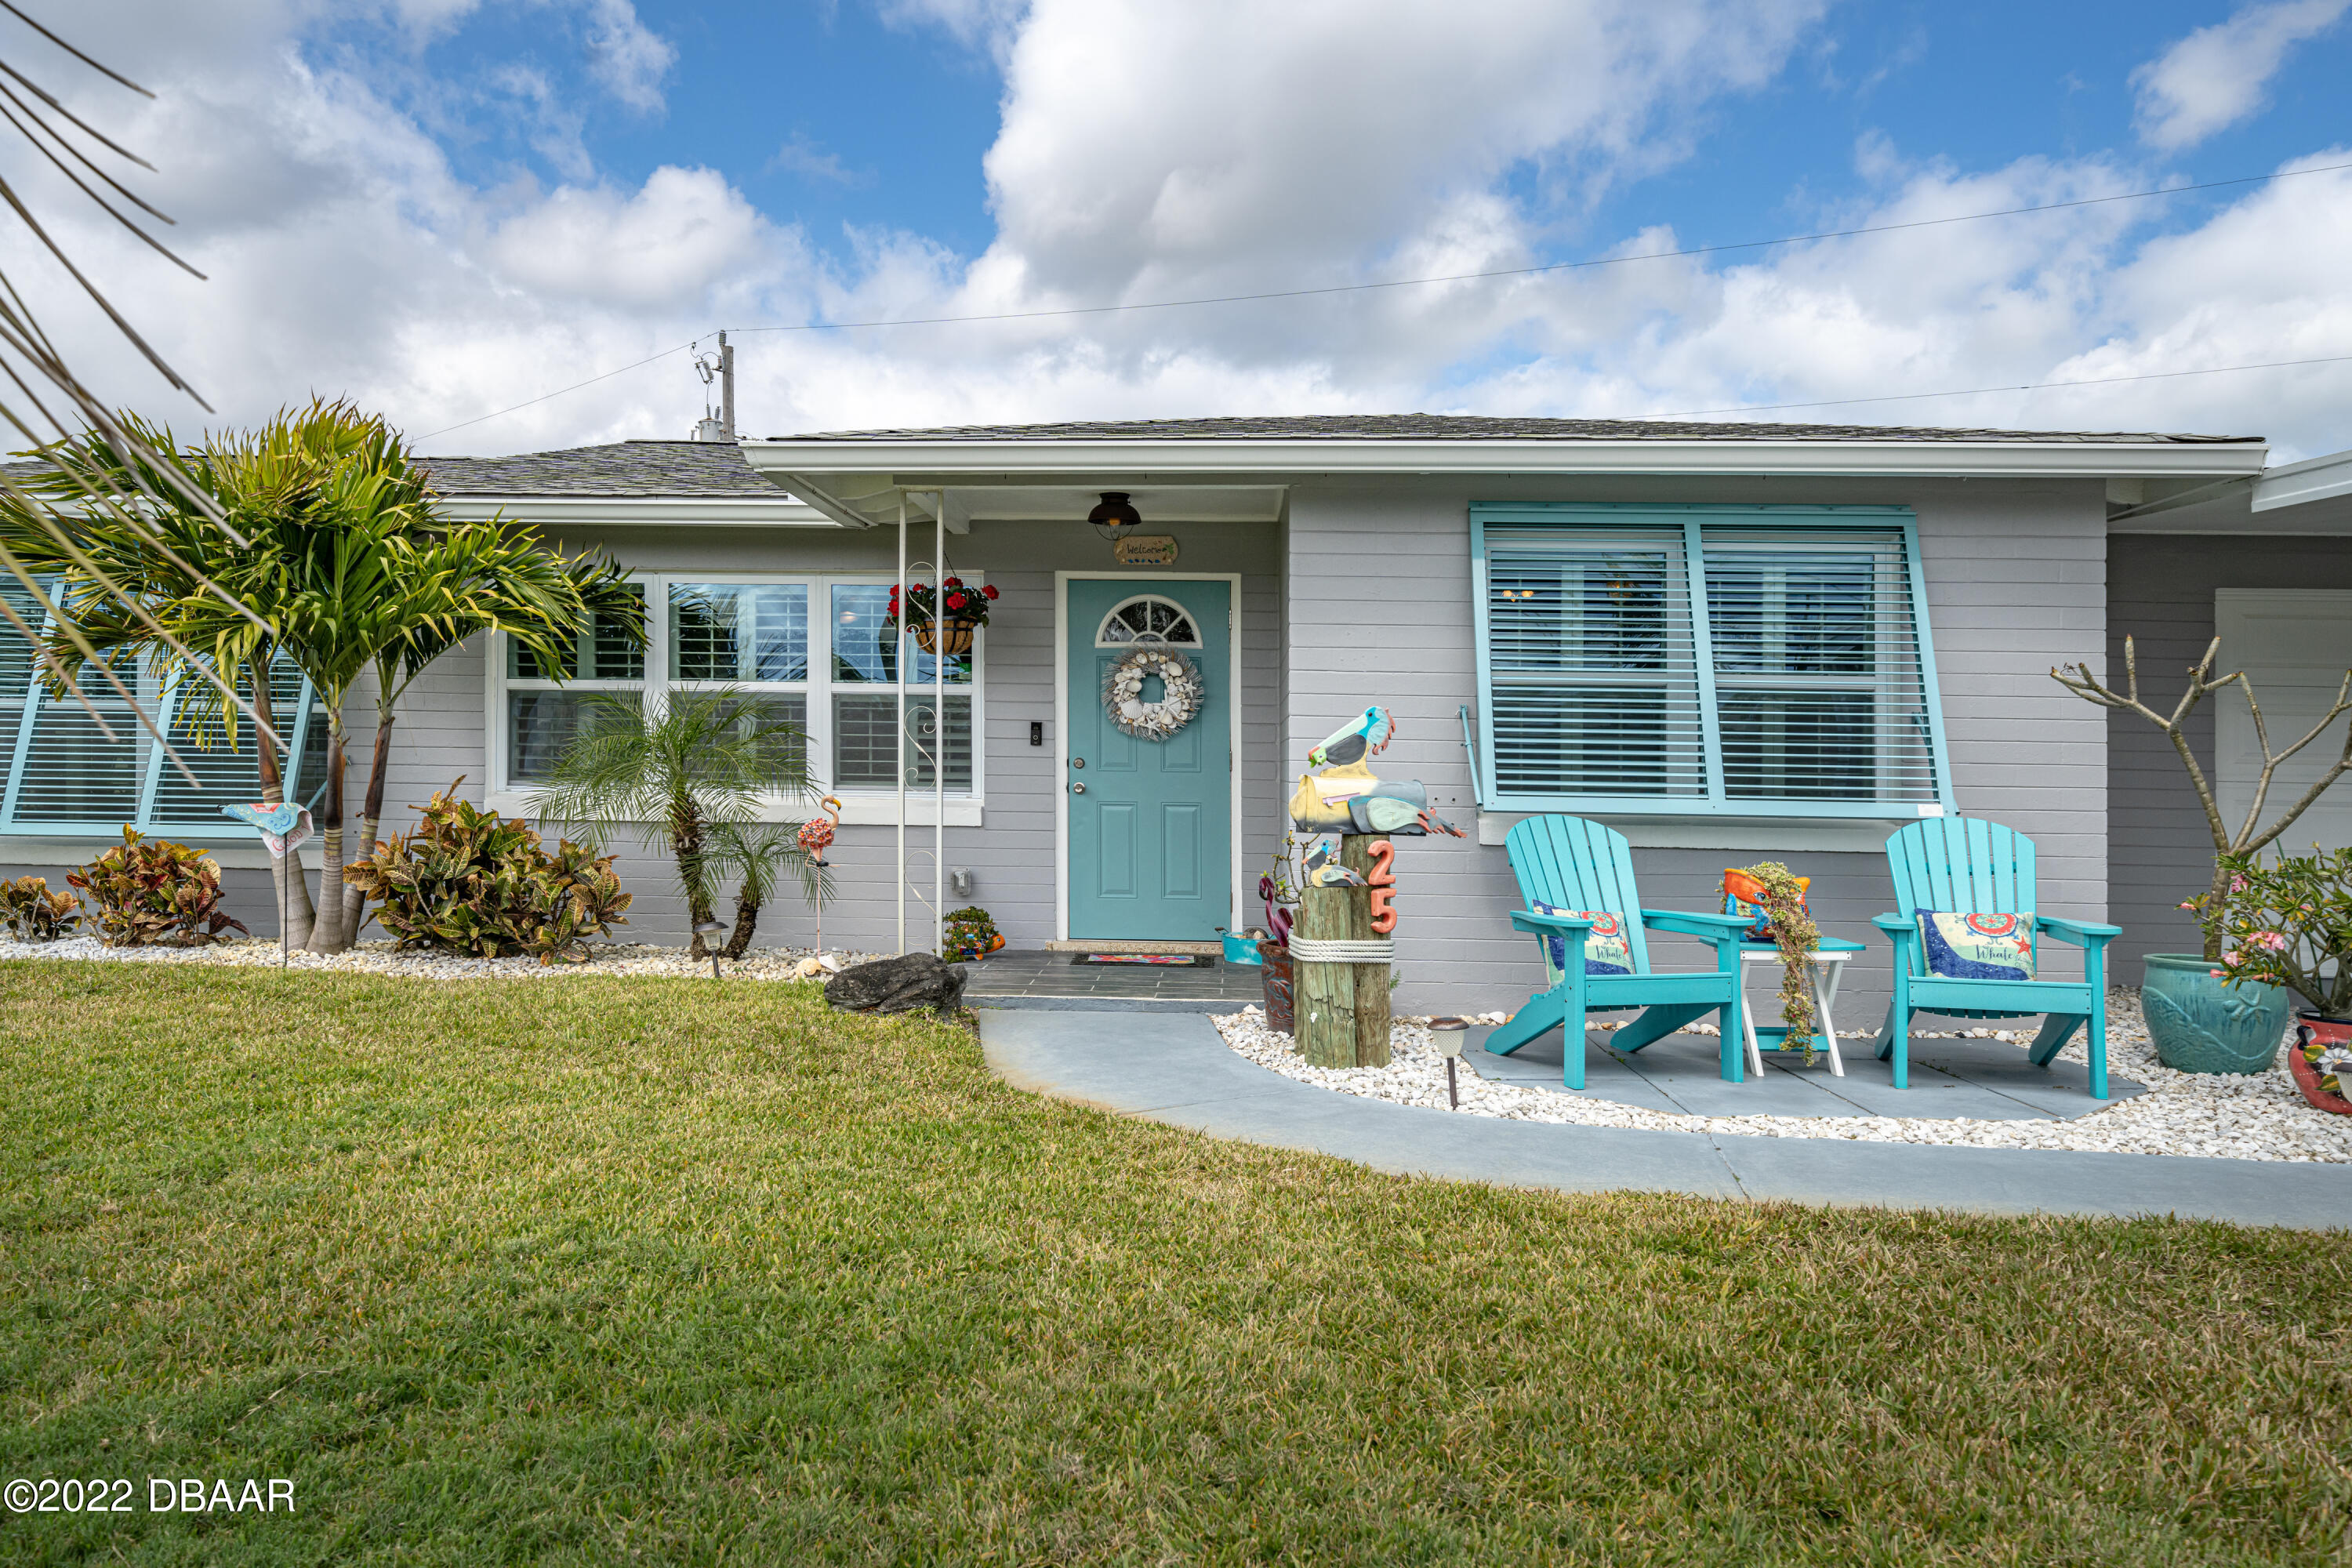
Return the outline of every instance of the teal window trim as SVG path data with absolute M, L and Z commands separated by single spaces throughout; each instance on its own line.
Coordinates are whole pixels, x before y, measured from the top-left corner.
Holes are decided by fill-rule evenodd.
M 121 740 L 104 749 L 110 766 L 137 779 L 134 811 L 127 819 L 26 818 L 18 815 L 25 780 L 43 715 L 52 709 L 79 709 L 73 699 L 53 697 L 40 679 L 37 659 L 28 681 L 7 763 L 5 787 L 0 787 L 0 836 L 115 839 L 126 825 L 145 835 L 188 840 L 249 841 L 251 828 L 217 814 L 217 807 L 253 797 L 208 787 L 202 794 L 215 814 L 215 819 L 165 819 L 155 815 L 166 770 L 173 765 L 143 725 L 129 715 L 113 723 Z M 300 769 L 316 706 L 311 682 L 301 681 L 287 741 L 286 770 L 304 804 L 315 807 L 324 793 L 323 778 L 305 789 Z M 184 682 L 176 676 L 166 682 L 157 699 L 154 718 L 157 730 L 169 736 L 182 698 Z M 12 627 L 0 635 L 16 636 Z
M 1464 715 L 1465 749 L 1469 750 L 1475 797 L 1481 809 L 1610 816 L 1779 817 L 1883 819 L 1957 815 L 1916 520 L 1909 507 L 1629 503 L 1474 502 L 1470 508 L 1474 623 L 1479 700 L 1476 716 Z M 1734 797 L 1726 785 L 1721 714 L 1703 530 L 1712 526 L 1820 531 L 1849 530 L 1897 535 L 1926 729 L 1925 750 L 1932 778 L 1930 798 Z M 1706 784 L 1703 794 L 1628 795 L 1506 790 L 1498 780 L 1489 561 L 1493 529 L 1514 526 L 1602 531 L 1642 528 L 1679 532 L 1696 680 Z

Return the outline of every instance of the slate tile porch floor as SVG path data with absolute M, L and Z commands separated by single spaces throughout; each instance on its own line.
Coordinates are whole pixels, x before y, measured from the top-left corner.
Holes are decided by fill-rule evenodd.
M 1260 970 L 1253 966 L 1229 965 L 1218 958 L 1204 967 L 1134 964 L 1076 964 L 1073 953 L 1007 951 L 972 964 L 965 998 L 970 1006 L 1050 1006 L 1054 1004 L 1127 1005 L 1134 1010 L 1227 1012 L 1264 999 Z

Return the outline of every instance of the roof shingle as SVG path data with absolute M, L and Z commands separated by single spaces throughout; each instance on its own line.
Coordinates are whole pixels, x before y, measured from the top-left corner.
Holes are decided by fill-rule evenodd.
M 435 488 L 445 494 L 473 496 L 754 496 L 781 500 L 784 493 L 749 467 L 739 447 L 731 443 L 642 439 L 603 445 L 494 458 L 422 458 L 417 460 L 430 473 Z

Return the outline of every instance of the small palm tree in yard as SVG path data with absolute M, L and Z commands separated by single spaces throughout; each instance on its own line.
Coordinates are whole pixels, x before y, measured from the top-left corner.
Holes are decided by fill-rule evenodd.
M 65 680 L 87 659 L 126 667 L 149 658 L 167 679 L 199 664 L 222 685 L 251 686 L 256 714 L 271 726 L 268 671 L 281 656 L 310 681 L 330 730 L 320 819 L 324 863 L 314 915 L 308 898 L 289 904 L 289 933 L 314 952 L 342 952 L 355 940 L 364 900 L 342 877 L 343 864 L 373 854 L 388 762 L 394 700 L 420 670 L 459 641 L 483 631 L 503 631 L 556 663 L 597 615 L 621 618 L 629 635 L 641 636 L 642 617 L 614 566 L 551 552 L 513 521 L 448 520 L 396 431 L 346 403 L 314 402 L 251 431 L 219 435 L 199 447 L 177 448 L 167 431 L 129 422 L 152 457 L 94 431 L 37 449 L 46 469 L 20 488 L 61 507 L 97 488 L 121 492 L 160 462 L 176 477 L 172 485 L 142 481 L 156 501 L 135 517 L 116 509 L 82 508 L 67 544 L 50 545 L 18 506 L 0 497 L 0 540 L 35 570 L 58 574 L 65 600 L 86 608 L 79 635 L 51 634 L 42 649 Z M 344 836 L 345 700 L 369 672 L 377 676 L 377 733 L 357 855 Z M 211 684 L 199 686 L 184 717 L 236 744 L 237 709 Z M 275 746 L 258 746 L 262 799 L 275 802 L 284 788 Z M 236 526 L 231 536 L 183 494 L 199 497 Z
M 761 823 L 759 813 L 769 798 L 805 801 L 815 793 L 807 769 L 805 736 L 797 724 L 765 717 L 757 702 L 730 689 L 674 695 L 659 712 L 649 712 L 637 699 L 617 695 L 594 699 L 531 807 L 544 824 L 562 824 L 597 847 L 617 837 L 635 837 L 649 849 L 668 848 L 692 926 L 711 921 L 715 893 L 730 879 L 737 882 L 736 921 L 721 954 L 738 960 L 747 952 L 761 909 L 789 871 L 814 904 L 830 894 L 829 874 L 796 844 L 798 822 Z M 691 955 L 704 959 L 712 952 L 698 931 L 692 935 Z

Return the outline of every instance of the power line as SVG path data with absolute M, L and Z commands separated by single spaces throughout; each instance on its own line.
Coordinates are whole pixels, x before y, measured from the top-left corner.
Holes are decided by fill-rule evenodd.
M 736 333 L 831 331 L 903 326 L 980 323 L 1286 300 L 1595 268 L 1660 259 L 1682 258 L 2043 213 L 2264 183 L 2304 175 L 2352 169 L 2348 163 L 1999 210 L 1757 240 L 1517 268 L 1241 294 L 995 313 L 731 328 Z M 530 407 L 648 364 L 692 346 L 681 343 L 614 370 L 417 437 L 424 441 Z M 1841 400 L 1848 403 L 1967 395 L 1965 393 L 1898 395 L 1893 397 Z M 1765 405 L 1764 408 L 1824 406 L 1828 404 Z M 2087 384 L 2050 382 L 2047 386 Z M 1986 390 L 2031 390 L 2004 387 Z
M 1661 259 L 1680 258 L 2042 213 L 2272 181 L 2298 175 L 2352 169 L 2352 162 L 2332 165 L 2007 209 L 1765 239 L 1524 267 L 1255 293 L 983 314 L 735 328 L 738 332 L 789 332 L 856 330 L 898 326 L 974 323 L 1283 300 L 1602 268 Z
M 1635 419 L 1681 418 L 1720 414 L 1761 412 L 1849 405 L 1856 404 L 1928 399 L 2126 383 L 2258 370 L 2352 362 L 2350 354 L 2197 369 L 1932 392 L 1768 405 L 1749 405 L 1628 416 Z
M 425 440 L 509 414 L 641 367 L 690 348 L 691 342 L 673 346 L 635 363 L 510 406 L 418 437 L 417 440 Z

